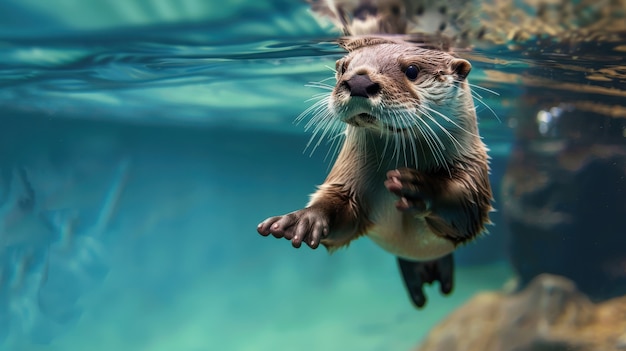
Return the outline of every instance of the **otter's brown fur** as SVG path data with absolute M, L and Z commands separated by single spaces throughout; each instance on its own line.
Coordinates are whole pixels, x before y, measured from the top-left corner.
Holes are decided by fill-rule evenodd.
M 258 231 L 262 234 L 288 238 L 296 248 L 304 242 L 314 249 L 321 243 L 331 251 L 346 244 L 365 233 L 386 250 L 400 257 L 415 260 L 432 260 L 450 253 L 460 244 L 475 238 L 489 221 L 492 196 L 488 176 L 488 158 L 485 146 L 478 135 L 476 115 L 470 90 L 466 78 L 471 68 L 469 62 L 446 53 L 422 49 L 413 45 L 384 38 L 366 37 L 343 40 L 340 44 L 350 52 L 337 62 L 337 83 L 327 103 L 329 113 L 312 117 L 320 119 L 319 123 L 332 123 L 321 119 L 329 118 L 346 123 L 345 140 L 337 160 L 326 180 L 313 195 L 306 208 L 282 216 L 272 217 L 259 224 Z M 411 80 L 415 69 L 419 73 Z

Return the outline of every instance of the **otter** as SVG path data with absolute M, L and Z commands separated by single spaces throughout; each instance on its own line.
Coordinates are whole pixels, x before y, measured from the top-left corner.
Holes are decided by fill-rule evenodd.
M 297 249 L 304 243 L 315 250 L 321 243 L 331 252 L 362 236 L 367 236 L 385 250 L 396 256 L 405 286 L 414 305 L 421 308 L 426 302 L 422 285 L 438 281 L 443 294 L 449 294 L 453 287 L 453 250 L 484 232 L 491 210 L 492 194 L 489 179 L 489 160 L 486 147 L 478 133 L 477 118 L 467 77 L 471 69 L 470 62 L 445 52 L 426 49 L 410 43 L 382 37 L 351 37 L 338 42 L 349 53 L 336 62 L 336 84 L 329 95 L 321 99 L 303 114 L 311 116 L 310 124 L 316 129 L 313 136 L 330 134 L 338 124 L 345 127 L 343 144 L 334 165 L 324 182 L 311 197 L 305 208 L 283 215 L 268 218 L 259 224 L 257 230 L 262 235 L 289 239 Z

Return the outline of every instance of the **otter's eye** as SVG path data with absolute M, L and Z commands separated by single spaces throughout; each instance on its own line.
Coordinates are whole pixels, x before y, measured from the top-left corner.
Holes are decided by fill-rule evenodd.
M 408 79 L 413 81 L 414 80 L 417 78 L 419 71 L 419 70 L 415 65 L 411 65 L 407 67 L 405 71 L 405 74 Z
M 343 75 L 347 69 L 348 65 L 348 62 L 345 60 L 340 60 L 336 61 L 336 71 L 340 74 L 338 75 Z

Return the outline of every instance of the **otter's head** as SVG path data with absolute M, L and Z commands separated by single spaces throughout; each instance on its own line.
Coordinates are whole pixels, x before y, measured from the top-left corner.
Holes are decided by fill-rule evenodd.
M 457 128 L 465 129 L 476 122 L 471 96 L 465 80 L 471 69 L 471 64 L 466 60 L 454 57 L 444 52 L 424 49 L 408 43 L 399 43 L 380 38 L 359 38 L 342 42 L 343 47 L 349 50 L 349 54 L 336 62 L 336 84 L 331 95 L 330 106 L 336 116 L 344 122 L 356 127 L 368 128 L 384 133 L 408 133 L 417 136 L 431 130 L 438 136 L 447 139 L 446 134 L 452 131 L 457 135 Z
M 331 124 L 329 118 L 348 124 L 348 131 L 367 135 L 395 144 L 394 152 L 410 153 L 415 156 L 429 154 L 439 165 L 446 163 L 470 150 L 477 137 L 476 116 L 471 93 L 466 78 L 472 68 L 469 62 L 444 52 L 425 49 L 410 43 L 377 37 L 357 37 L 341 41 L 340 45 L 348 51 L 347 55 L 336 62 L 336 83 L 330 95 L 307 111 L 314 115 L 310 123 L 315 125 L 316 132 L 327 129 Z
M 398 42 L 384 38 L 366 37 L 346 40 L 340 44 L 350 52 L 336 63 L 336 83 L 329 100 L 329 108 L 338 119 L 357 129 L 371 130 L 397 144 L 410 145 L 414 156 L 427 153 L 439 160 L 438 164 L 446 163 L 470 149 L 477 136 L 476 116 L 471 93 L 466 78 L 471 69 L 471 64 L 467 61 L 444 52 L 420 48 L 416 45 L 404 42 Z

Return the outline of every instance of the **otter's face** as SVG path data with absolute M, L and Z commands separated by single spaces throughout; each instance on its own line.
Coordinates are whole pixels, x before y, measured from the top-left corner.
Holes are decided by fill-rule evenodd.
M 467 125 L 467 113 L 459 114 L 459 110 L 471 108 L 471 96 L 465 82 L 466 77 L 471 69 L 470 63 L 464 59 L 455 58 L 447 53 L 419 48 L 408 44 L 383 43 L 358 48 L 336 62 L 336 84 L 329 100 L 330 108 L 341 121 L 353 126 L 394 134 L 403 133 L 417 138 L 431 133 L 433 139 L 440 138 L 448 139 L 447 134 L 463 128 Z
M 381 148 L 380 161 L 387 157 L 398 163 L 402 157 L 405 165 L 414 167 L 445 166 L 453 159 L 471 152 L 473 143 L 479 140 L 472 95 L 466 77 L 471 69 L 470 63 L 443 52 L 424 49 L 412 44 L 379 37 L 357 37 L 345 39 L 339 44 L 350 52 L 336 63 L 336 83 L 334 87 L 318 81 L 314 86 L 331 90 L 331 94 L 320 94 L 317 101 L 298 117 L 297 122 L 310 115 L 306 129 L 313 129 L 313 134 L 307 148 L 312 145 L 312 152 L 328 137 L 332 150 L 341 135 L 350 135 L 350 141 L 365 153 L 367 143 L 377 143 Z M 347 123 L 348 129 L 342 133 Z

